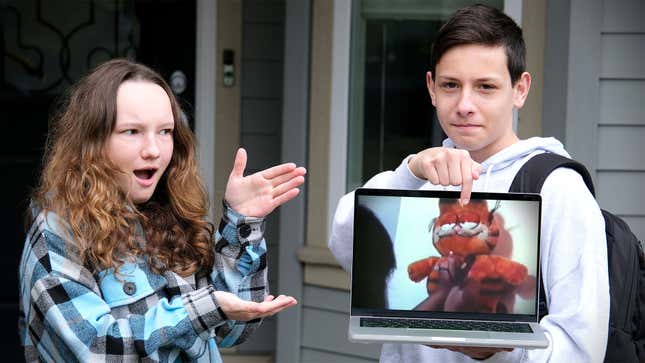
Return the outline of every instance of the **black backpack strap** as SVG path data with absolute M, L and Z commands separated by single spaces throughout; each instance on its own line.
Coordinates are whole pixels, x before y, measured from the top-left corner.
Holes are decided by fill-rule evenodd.
M 595 190 L 591 176 L 585 166 L 578 162 L 560 155 L 548 152 L 545 152 L 534 156 L 523 165 L 517 173 L 509 189 L 509 192 L 517 192 L 540 193 L 543 184 L 552 171 L 558 168 L 563 167 L 573 169 L 581 175 L 590 192 L 595 196 Z
M 562 167 L 573 169 L 581 175 L 590 192 L 595 196 L 595 190 L 591 176 L 585 166 L 578 162 L 563 156 L 549 152 L 545 152 L 534 156 L 525 163 L 517 173 L 509 189 L 510 192 L 540 193 L 544 182 L 553 170 Z M 539 307 L 539 319 L 548 314 L 548 307 L 546 302 L 544 284 L 540 277 Z

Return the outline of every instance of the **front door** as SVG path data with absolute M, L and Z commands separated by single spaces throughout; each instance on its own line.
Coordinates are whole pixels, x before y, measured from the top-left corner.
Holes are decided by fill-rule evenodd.
M 0 292 L 0 315 L 7 326 L 0 330 L 0 349 L 3 353 L 2 361 L 23 361 L 17 332 L 18 300 L 18 263 L 24 240 L 23 216 L 28 203 L 29 192 L 36 184 L 40 170 L 49 117 L 55 109 L 54 102 L 67 88 L 93 67 L 111 58 L 126 57 L 139 61 L 159 71 L 172 85 L 192 126 L 194 106 L 196 1 L 174 0 L 155 1 L 149 0 L 7 0 L 0 5 L 0 120 L 4 132 L 0 132 L 0 185 L 3 195 L 0 207 L 0 227 L 3 232 L 4 251 L 0 255 L 0 274 L 6 282 Z

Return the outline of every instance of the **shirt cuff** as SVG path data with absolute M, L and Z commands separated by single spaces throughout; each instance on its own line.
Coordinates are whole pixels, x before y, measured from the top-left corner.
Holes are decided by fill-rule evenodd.
M 418 189 L 428 182 L 427 180 L 419 178 L 410 170 L 409 163 L 410 159 L 415 155 L 410 155 L 404 159 L 400 165 L 395 171 L 397 178 L 394 179 L 401 181 L 400 182 L 399 188 L 412 189 Z
M 223 224 L 220 228 L 220 232 L 225 239 L 231 244 L 236 243 L 243 246 L 247 244 L 258 244 L 263 238 L 265 227 L 265 218 L 252 217 L 248 217 L 241 214 L 232 209 L 224 199 L 223 202 Z
M 224 323 L 228 319 L 218 303 L 214 294 L 215 290 L 213 286 L 208 286 L 186 294 L 182 296 L 182 301 L 188 313 L 191 323 L 197 334 L 201 339 L 206 340 L 212 336 L 212 330 L 216 327 Z

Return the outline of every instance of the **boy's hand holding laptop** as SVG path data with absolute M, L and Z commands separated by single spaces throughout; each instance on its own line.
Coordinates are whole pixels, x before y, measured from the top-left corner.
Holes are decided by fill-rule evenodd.
M 503 348 L 481 347 L 470 347 L 448 346 L 450 347 L 442 346 L 433 346 L 429 346 L 436 349 L 447 349 L 454 352 L 458 352 L 469 356 L 475 359 L 485 359 L 491 356 L 496 353 L 503 351 L 512 351 L 512 348 Z

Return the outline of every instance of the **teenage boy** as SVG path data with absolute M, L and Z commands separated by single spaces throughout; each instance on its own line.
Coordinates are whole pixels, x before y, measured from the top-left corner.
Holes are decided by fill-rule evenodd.
M 475 5 L 459 9 L 440 30 L 432 50 L 430 69 L 426 76 L 428 90 L 442 128 L 448 137 L 441 147 L 429 148 L 407 157 L 396 170 L 383 172 L 370 179 L 364 186 L 373 188 L 461 190 L 461 201 L 466 204 L 472 191 L 507 192 L 518 169 L 535 154 L 550 152 L 569 156 L 560 142 L 552 138 L 519 139 L 512 129 L 513 109 L 522 107 L 529 92 L 531 77 L 525 70 L 525 47 L 521 30 L 514 21 L 497 9 L 482 5 Z M 549 314 L 540 321 L 550 342 L 548 348 L 539 350 L 453 347 L 444 348 L 413 344 L 383 344 L 380 362 L 470 362 L 474 359 L 493 362 L 600 362 L 604 359 L 609 317 L 609 292 L 604 221 L 597 204 L 578 173 L 565 168 L 559 168 L 549 175 L 541 191 L 543 202 L 540 261 Z M 329 247 L 344 269 L 350 270 L 352 252 L 353 192 L 340 199 L 334 218 Z

